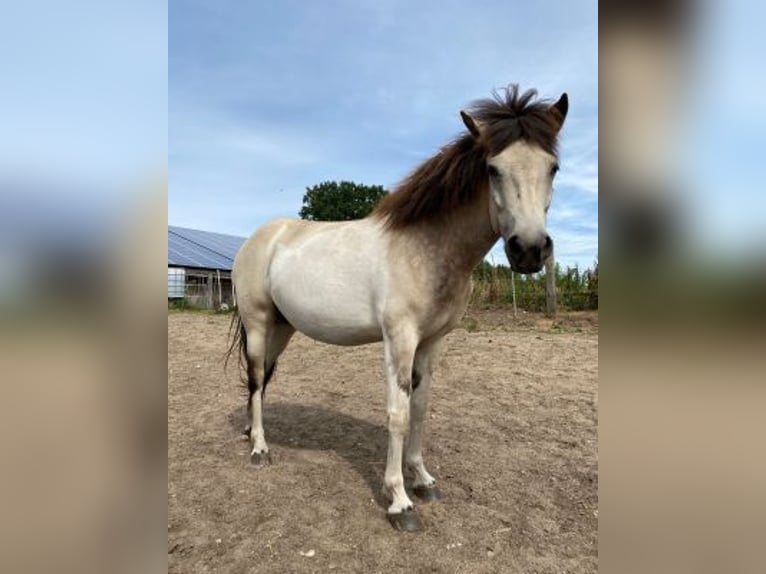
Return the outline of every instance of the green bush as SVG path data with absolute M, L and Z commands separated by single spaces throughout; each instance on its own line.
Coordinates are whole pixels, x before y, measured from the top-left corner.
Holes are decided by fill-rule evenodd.
M 598 270 L 597 263 L 593 268 L 581 272 L 578 267 L 563 269 L 557 264 L 555 268 L 556 276 L 556 287 L 558 308 L 573 311 L 598 309 Z M 484 260 L 474 271 L 474 290 L 471 302 L 478 304 L 513 304 L 512 272 L 509 267 L 502 265 L 492 265 Z M 517 307 L 527 311 L 542 312 L 546 310 L 546 276 L 543 272 L 530 275 L 514 275 L 513 280 L 515 282 Z

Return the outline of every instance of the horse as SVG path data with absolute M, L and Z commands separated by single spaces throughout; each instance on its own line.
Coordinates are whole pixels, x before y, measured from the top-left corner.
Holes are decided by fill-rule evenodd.
M 501 237 L 511 269 L 524 275 L 540 271 L 554 246 L 545 226 L 558 164 L 557 141 L 568 110 L 568 96 L 564 92 L 555 103 L 537 98 L 537 90 L 520 91 L 515 83 L 459 112 L 467 130 L 414 170 L 363 219 L 338 222 L 319 222 L 294 219 L 274 219 L 256 230 L 236 254 L 232 271 L 236 302 L 229 356 L 238 348 L 248 387 L 247 412 L 251 462 L 256 465 L 272 464 L 264 433 L 262 411 L 265 392 L 279 358 L 296 330 L 319 342 L 350 346 L 383 341 L 389 437 L 383 491 L 391 502 L 386 514 L 394 528 L 404 531 L 421 530 L 422 523 L 404 485 L 403 461 L 414 476 L 412 492 L 423 501 L 437 500 L 442 496 L 435 479 L 423 463 L 422 446 L 429 393 L 435 365 L 446 335 L 458 324 L 468 305 L 472 284 L 472 272 Z

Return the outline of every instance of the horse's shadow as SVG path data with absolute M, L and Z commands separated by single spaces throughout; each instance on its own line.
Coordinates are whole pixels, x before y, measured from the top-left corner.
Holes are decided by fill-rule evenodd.
M 275 465 L 279 454 L 274 452 L 273 445 L 294 448 L 336 452 L 350 463 L 354 469 L 367 483 L 375 500 L 383 509 L 389 504 L 381 490 L 387 450 L 387 429 L 383 426 L 318 406 L 287 403 L 273 403 L 264 408 L 263 419 L 267 440 L 275 454 Z M 236 432 L 241 434 L 247 422 L 246 409 L 243 405 L 231 412 L 228 417 L 229 423 Z

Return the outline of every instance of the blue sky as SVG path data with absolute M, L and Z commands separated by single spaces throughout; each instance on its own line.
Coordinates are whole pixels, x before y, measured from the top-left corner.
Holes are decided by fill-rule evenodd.
M 597 2 L 572 0 L 532 2 L 484 1 L 477 2 L 380 0 L 375 2 L 344 1 L 221 2 L 213 1 L 170 2 L 168 52 L 169 194 L 168 217 L 171 224 L 247 236 L 259 225 L 277 216 L 296 216 L 306 187 L 323 181 L 343 179 L 393 188 L 408 172 L 463 130 L 458 111 L 472 100 L 489 96 L 492 90 L 516 81 L 522 88 L 535 87 L 544 98 L 557 98 L 564 90 L 570 95 L 570 112 L 562 135 L 561 166 L 548 223 L 561 264 L 590 267 L 597 258 L 598 124 L 598 83 Z M 506 260 L 497 247 L 489 257 L 498 263 Z

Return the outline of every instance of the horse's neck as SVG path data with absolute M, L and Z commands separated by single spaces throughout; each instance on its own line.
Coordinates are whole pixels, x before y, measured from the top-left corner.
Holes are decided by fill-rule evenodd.
M 488 205 L 488 192 L 478 193 L 475 200 L 468 204 L 460 207 L 431 224 L 428 229 L 430 237 L 429 244 L 433 245 L 437 258 L 447 260 L 457 273 L 463 273 L 469 276 L 472 271 L 483 259 L 500 237 L 494 230 L 490 221 Z

